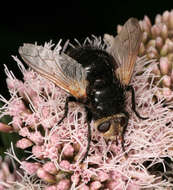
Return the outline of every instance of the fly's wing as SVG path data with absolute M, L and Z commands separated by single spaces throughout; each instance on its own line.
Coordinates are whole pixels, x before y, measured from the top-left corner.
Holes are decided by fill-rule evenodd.
M 133 73 L 134 65 L 135 65 L 138 52 L 141 42 L 142 36 L 142 32 L 139 25 L 138 20 L 134 18 L 130 18 L 124 25 L 120 33 L 114 38 L 114 37 L 107 34 L 105 34 L 104 39 L 105 41 L 108 45 L 107 51 L 114 57 L 118 65 L 118 67 L 115 72 L 120 81 L 123 85 L 128 85 L 131 79 Z
M 25 62 L 34 70 L 44 77 L 48 79 L 64 90 L 72 95 L 77 98 L 85 98 L 86 96 L 86 86 L 87 84 L 86 79 L 86 75 L 84 69 L 83 70 L 82 65 L 67 55 L 63 53 L 60 54 L 55 48 L 55 50 L 51 50 L 51 49 L 47 47 L 39 46 L 32 44 L 24 44 L 23 46 L 19 48 L 19 53 Z

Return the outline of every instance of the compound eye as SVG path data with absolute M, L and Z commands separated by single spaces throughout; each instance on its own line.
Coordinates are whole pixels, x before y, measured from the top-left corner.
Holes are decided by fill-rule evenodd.
M 98 126 L 97 128 L 99 132 L 103 133 L 107 132 L 110 128 L 111 124 L 110 121 L 107 121 L 103 123 Z
M 127 117 L 122 117 L 120 120 L 120 125 L 123 127 L 127 125 L 128 119 Z

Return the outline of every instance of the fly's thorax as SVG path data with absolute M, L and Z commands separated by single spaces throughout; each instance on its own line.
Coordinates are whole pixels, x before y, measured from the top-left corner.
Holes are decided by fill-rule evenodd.
M 119 113 L 111 116 L 102 118 L 94 121 L 94 126 L 98 131 L 98 132 L 102 134 L 105 139 L 110 140 L 115 140 L 116 136 L 122 135 L 123 131 L 123 129 L 127 123 L 128 121 L 128 120 L 127 116 L 123 113 Z

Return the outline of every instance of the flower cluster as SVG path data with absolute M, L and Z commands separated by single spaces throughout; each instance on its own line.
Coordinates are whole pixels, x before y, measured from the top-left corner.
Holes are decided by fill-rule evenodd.
M 160 14 L 156 15 L 155 20 L 155 24 L 154 22 L 153 26 L 150 20 L 146 15 L 143 20 L 139 21 L 143 34 L 142 39 L 142 41 L 139 52 L 139 56 L 148 55 L 146 56 L 150 59 L 157 59 L 157 63 L 156 61 L 154 68 L 153 66 L 153 73 L 157 76 L 155 79 L 155 84 L 159 86 L 159 88 L 157 92 L 156 93 L 157 97 L 160 98 L 164 97 L 167 101 L 169 101 L 173 99 L 173 93 L 172 89 L 173 85 L 173 68 L 172 64 L 173 60 L 173 10 L 171 11 L 165 11 L 161 16 Z M 122 26 L 118 25 L 117 30 L 118 34 L 121 30 Z
M 82 106 L 74 103 L 70 103 L 68 115 L 60 125 L 57 124 L 64 114 L 64 106 L 67 95 L 65 92 L 46 79 L 29 69 L 25 69 L 22 62 L 16 57 L 13 57 L 20 69 L 23 75 L 23 81 L 17 79 L 13 73 L 6 68 L 5 69 L 7 76 L 7 84 L 11 97 L 9 101 L 0 95 L 0 100 L 5 103 L 2 109 L 1 117 L 8 115 L 12 116 L 12 121 L 7 124 L 0 123 L 0 130 L 6 132 L 15 132 L 19 134 L 21 138 L 15 146 L 25 151 L 28 156 L 21 159 L 17 158 L 13 150 L 10 154 L 19 164 L 24 176 L 13 184 L 13 189 L 25 189 L 66 190 L 70 189 L 87 190 L 114 190 L 112 189 L 120 190 L 124 189 L 129 190 L 139 190 L 144 188 L 149 190 L 166 189 L 168 190 L 173 188 L 172 177 L 168 174 L 173 167 L 172 165 L 165 162 L 166 158 L 172 160 L 173 152 L 173 128 L 172 123 L 173 113 L 170 105 L 164 106 L 162 99 L 155 102 L 153 98 L 158 90 L 159 86 L 153 85 L 155 80 L 156 76 L 153 72 L 154 62 L 153 66 L 145 57 L 137 61 L 134 76 L 131 83 L 135 87 L 137 108 L 141 115 L 150 117 L 146 120 L 140 120 L 131 110 L 131 97 L 127 95 L 127 109 L 130 114 L 130 118 L 125 138 L 125 152 L 122 151 L 120 139 L 118 145 L 116 141 L 106 141 L 100 133 L 93 128 L 93 123 L 91 123 L 92 133 L 91 145 L 88 156 L 82 164 L 81 161 L 85 153 L 87 145 L 87 128 L 86 115 Z M 102 48 L 106 46 L 101 44 L 101 38 L 95 38 L 91 40 L 87 39 L 85 43 Z M 46 43 L 44 48 L 52 51 L 52 43 Z M 161 170 L 156 169 L 158 164 L 164 169 Z M 60 49 L 60 42 L 55 48 Z

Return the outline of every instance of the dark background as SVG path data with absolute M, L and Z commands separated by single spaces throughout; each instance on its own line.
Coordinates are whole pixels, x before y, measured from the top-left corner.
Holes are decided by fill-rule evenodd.
M 162 14 L 166 10 L 170 11 L 173 7 L 173 2 L 169 1 L 131 1 L 107 1 L 87 1 L 81 0 L 80 2 L 74 1 L 56 1 L 43 1 L 39 3 L 35 0 L 35 2 L 25 0 L 16 4 L 17 1 L 5 2 L 1 5 L 0 18 L 0 88 L 1 86 L 0 93 L 4 96 L 9 98 L 7 89 L 6 91 L 5 75 L 3 70 L 4 68 L 3 64 L 6 64 L 13 72 L 18 77 L 22 77 L 16 64 L 11 57 L 11 55 L 18 55 L 18 47 L 25 43 L 33 43 L 37 41 L 40 44 L 44 44 L 44 42 L 52 39 L 54 43 L 57 43 L 60 38 L 65 39 L 63 40 L 76 38 L 81 41 L 92 34 L 99 36 L 108 33 L 115 34 L 117 24 L 122 24 L 130 17 L 136 17 L 139 19 L 143 19 L 144 15 L 148 15 L 153 23 L 155 17 L 158 13 Z

